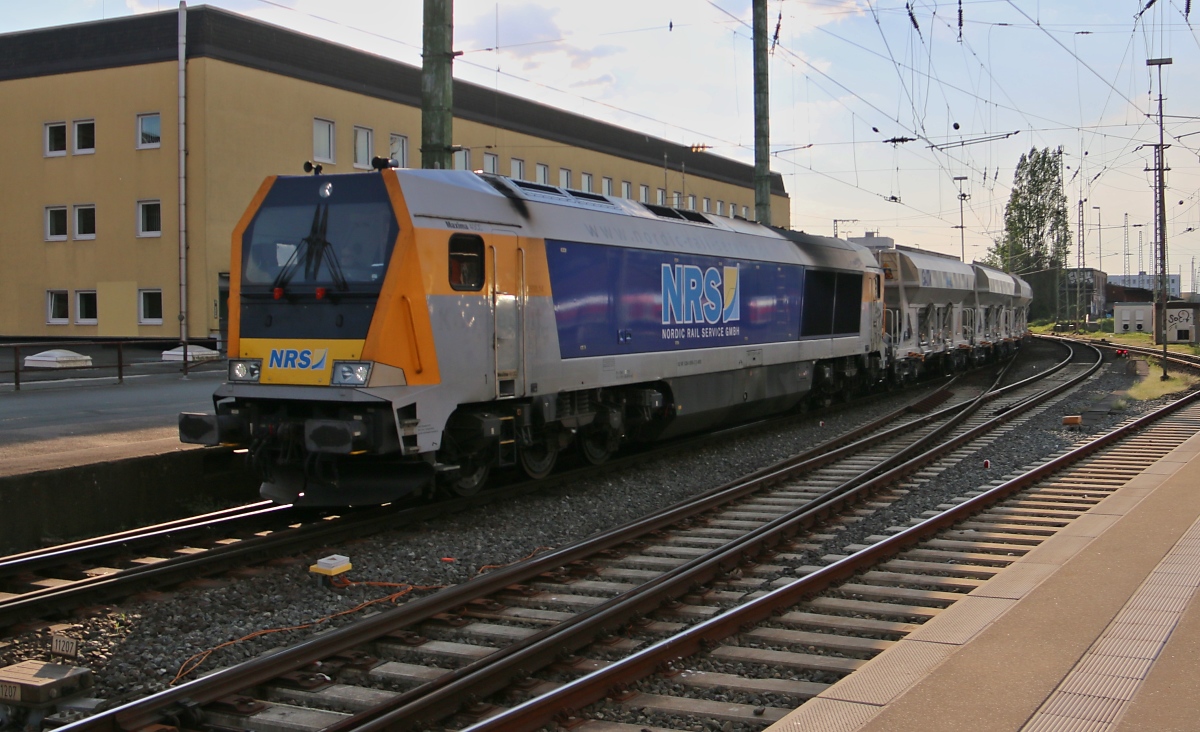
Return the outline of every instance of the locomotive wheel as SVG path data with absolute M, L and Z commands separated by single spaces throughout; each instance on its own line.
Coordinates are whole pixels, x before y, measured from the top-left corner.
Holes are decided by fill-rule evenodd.
M 605 463 L 615 451 L 609 432 L 604 429 L 594 429 L 580 433 L 578 439 L 580 452 L 587 463 L 597 466 Z
M 459 476 L 450 482 L 448 486 L 451 492 L 457 496 L 466 497 L 478 493 L 486 483 L 490 474 L 490 467 L 487 463 L 481 462 L 477 463 L 472 461 L 464 465 L 460 471 Z
M 527 447 L 522 448 L 520 454 L 521 467 L 528 477 L 535 480 L 544 478 L 551 473 L 556 463 L 559 451 L 549 446 L 544 442 L 539 442 Z

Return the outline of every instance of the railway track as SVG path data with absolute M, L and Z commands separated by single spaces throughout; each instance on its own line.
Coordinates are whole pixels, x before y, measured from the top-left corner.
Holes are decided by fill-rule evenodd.
M 424 727 L 443 722 L 454 728 L 502 711 L 479 701 L 492 693 L 515 704 L 528 696 L 575 686 L 573 676 L 589 677 L 720 618 L 808 578 L 829 576 L 820 554 L 844 526 L 908 493 L 901 484 L 938 459 L 959 460 L 980 439 L 1038 409 L 1040 404 L 1080 382 L 1100 364 L 1086 368 L 1063 361 L 1047 387 L 1033 379 L 979 396 L 968 405 L 946 408 L 848 446 L 759 473 L 644 520 L 496 571 L 265 657 L 220 672 L 74 724 L 73 730 L 132 729 L 171 718 L 191 728 L 277 729 L 281 722 L 301 731 Z M 816 665 L 805 679 L 767 677 L 766 683 L 746 682 L 739 693 L 780 699 L 791 706 L 860 665 L 891 636 L 913 629 L 915 617 L 934 613 L 907 607 L 901 620 L 851 622 L 834 610 L 825 625 L 790 636 L 795 643 L 816 643 L 842 625 L 850 637 L 799 655 Z M 728 670 L 685 674 L 686 688 L 732 687 Z M 883 595 L 950 592 L 945 587 L 971 588 L 971 578 L 939 580 L 943 589 L 910 590 L 900 575 Z M 758 726 L 776 715 L 775 706 L 757 703 L 748 710 Z M 735 651 L 724 663 L 751 663 L 755 654 L 740 662 Z M 860 637 L 867 625 L 884 640 Z M 789 636 L 772 631 L 775 642 Z
M 1132 355 L 1142 356 L 1157 359 L 1162 357 L 1162 351 L 1161 347 L 1156 348 L 1133 346 L 1105 340 L 1072 338 L 1059 336 L 1037 336 L 1042 339 L 1063 342 L 1087 343 L 1103 349 L 1118 350 L 1123 350 Z M 1168 351 L 1168 361 L 1193 369 L 1200 369 L 1200 356 L 1174 351 Z
M 0 629 L 30 619 L 58 616 L 80 606 L 111 601 L 141 591 L 240 568 L 254 562 L 391 529 L 561 484 L 567 485 L 582 475 L 594 475 L 597 470 L 620 471 L 673 452 L 683 453 L 750 432 L 761 431 L 797 419 L 793 416 L 733 427 L 703 436 L 678 440 L 664 446 L 612 460 L 608 464 L 562 472 L 541 481 L 510 484 L 480 495 L 428 504 L 407 503 L 366 511 L 349 510 L 341 515 L 294 509 L 267 501 L 0 558 Z M 933 395 L 823 443 L 811 453 L 837 448 L 909 415 L 951 398 L 945 390 L 936 390 Z

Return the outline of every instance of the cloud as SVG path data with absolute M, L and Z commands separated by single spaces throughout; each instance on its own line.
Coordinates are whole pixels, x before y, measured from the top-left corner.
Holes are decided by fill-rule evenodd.
M 577 82 L 571 84 L 571 88 L 577 89 L 594 88 L 598 87 L 603 88 L 610 89 L 617 84 L 616 77 L 612 74 L 604 74 L 593 78 Z
M 178 9 L 177 3 L 169 3 L 165 8 L 160 0 L 126 0 L 124 2 L 126 9 L 133 13 L 137 14 L 162 10 Z
M 564 33 L 554 19 L 560 10 L 535 4 L 528 4 L 515 7 L 504 7 L 499 14 L 497 35 L 497 16 L 491 13 L 475 15 L 471 20 L 455 27 L 455 48 L 495 48 L 498 40 L 500 51 L 512 58 L 525 59 L 543 54 L 556 49 L 556 42 L 564 38 Z
M 568 47 L 563 50 L 570 59 L 572 67 L 576 69 L 585 69 L 592 61 L 607 57 L 612 57 L 625 51 L 624 47 L 613 45 L 604 45 L 589 49 L 574 47 Z

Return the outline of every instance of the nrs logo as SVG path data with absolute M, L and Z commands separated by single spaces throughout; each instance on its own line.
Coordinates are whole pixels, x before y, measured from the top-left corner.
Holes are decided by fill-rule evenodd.
M 272 349 L 269 358 L 269 368 L 282 369 L 319 370 L 324 369 L 327 357 L 327 349 L 314 350 L 308 349 Z
M 740 320 L 740 285 L 739 270 L 738 266 L 713 267 L 703 270 L 698 266 L 661 264 L 662 286 L 662 324 L 710 324 L 735 322 Z

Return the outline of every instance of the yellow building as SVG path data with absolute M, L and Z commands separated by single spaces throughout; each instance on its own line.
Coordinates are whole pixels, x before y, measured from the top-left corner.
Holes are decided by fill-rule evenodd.
M 420 69 L 209 7 L 0 35 L 0 149 L 6 168 L 0 190 L 0 338 L 178 337 L 185 314 L 189 339 L 213 337 L 222 327 L 231 233 L 261 181 L 271 174 L 300 174 L 303 161 L 319 162 L 328 174 L 370 169 L 371 157 L 391 155 L 407 167 L 420 165 Z M 455 165 L 555 185 L 721 215 L 753 216 L 753 167 L 458 80 L 454 88 Z M 788 226 L 790 204 L 780 175 L 772 175 L 772 215 L 775 225 Z M 181 14 L 187 25 L 183 72 L 179 65 Z M 180 107 L 187 109 L 181 146 Z

